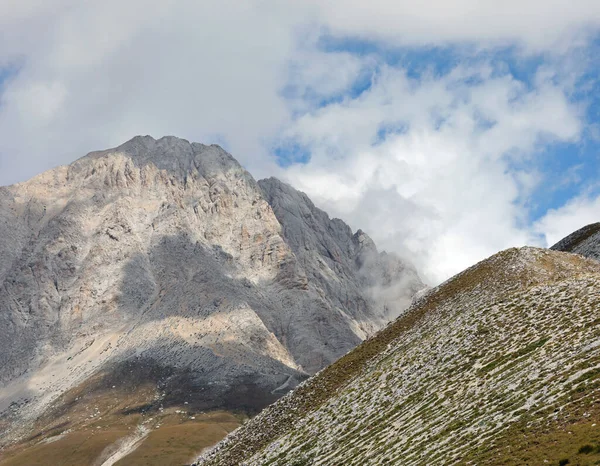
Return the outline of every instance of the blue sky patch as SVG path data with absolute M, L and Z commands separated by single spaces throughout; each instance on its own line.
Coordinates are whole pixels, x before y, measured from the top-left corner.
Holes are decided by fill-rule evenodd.
M 387 124 L 381 125 L 378 129 L 374 140 L 372 145 L 377 145 L 383 143 L 391 135 L 399 135 L 408 132 L 409 128 L 409 124 L 404 122 L 399 122 L 396 124 Z
M 463 49 L 456 47 L 406 47 L 398 48 L 388 46 L 382 43 L 346 37 L 337 37 L 329 35 L 325 35 L 320 38 L 319 45 L 320 49 L 326 52 L 347 52 L 359 56 L 372 56 L 392 67 L 402 67 L 410 78 L 419 79 L 426 73 L 438 76 L 446 74 L 460 63 L 463 56 Z
M 273 152 L 277 160 L 279 165 L 285 168 L 297 163 L 304 164 L 309 163 L 311 155 L 308 148 L 292 140 L 288 140 L 277 145 L 273 148 Z
M 540 72 L 548 69 L 569 71 L 568 63 L 564 64 L 547 54 L 526 54 L 516 46 L 499 47 L 482 51 L 466 46 L 420 47 L 394 47 L 375 41 L 368 41 L 351 37 L 338 37 L 331 34 L 323 34 L 318 42 L 319 50 L 326 53 L 347 53 L 360 57 L 373 59 L 371 65 L 359 75 L 349 88 L 338 94 L 323 96 L 311 89 L 285 88 L 282 94 L 287 98 L 304 100 L 312 110 L 356 99 L 369 90 L 384 65 L 402 70 L 416 83 L 426 78 L 445 76 L 459 66 L 470 67 L 485 65 L 491 70 L 491 77 L 510 77 L 523 87 L 514 95 L 514 103 L 518 102 L 525 94 L 535 90 L 536 80 Z M 535 173 L 542 178 L 531 195 L 515 202 L 525 206 L 527 212 L 526 221 L 531 224 L 542 217 L 550 209 L 556 209 L 583 192 L 594 193 L 597 188 L 600 172 L 598 144 L 600 137 L 600 60 L 600 35 L 587 48 L 573 52 L 577 54 L 577 62 L 585 64 L 585 72 L 580 70 L 572 91 L 567 96 L 570 102 L 579 106 L 585 116 L 585 127 L 579 140 L 571 142 L 540 141 L 534 154 L 520 162 L 520 166 L 509 162 L 509 172 L 521 171 Z M 281 166 L 286 167 L 298 163 L 307 163 L 310 159 L 310 149 L 291 140 L 275 147 L 273 153 Z M 382 143 L 391 135 L 401 134 L 408 131 L 410 122 L 399 122 L 395 124 L 388 123 L 380 125 L 371 143 L 374 147 Z M 456 82 L 457 86 L 473 87 L 481 84 L 485 78 L 475 72 Z M 484 132 L 496 123 L 483 115 L 477 117 L 477 129 Z M 438 128 L 444 124 L 444 115 L 439 115 Z M 548 74 L 545 79 L 556 79 Z
M 0 97 L 3 92 L 5 88 L 6 83 L 12 78 L 17 75 L 19 71 L 19 67 L 15 66 L 6 66 L 4 67 L 0 67 Z

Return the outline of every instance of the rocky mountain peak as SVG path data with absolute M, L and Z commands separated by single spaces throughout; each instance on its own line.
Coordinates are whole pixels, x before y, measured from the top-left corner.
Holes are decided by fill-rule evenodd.
M 364 232 L 359 228 L 353 236 L 353 238 L 357 245 L 359 249 L 363 250 L 364 249 L 371 251 L 377 252 L 377 249 L 372 239 Z
M 152 387 L 149 412 L 156 412 L 161 406 L 181 403 L 184 398 L 196 410 L 219 408 L 252 411 L 262 408 L 306 378 L 342 356 L 403 310 L 422 285 L 413 267 L 399 259 L 383 259 L 362 232 L 356 234 L 340 219 L 331 219 L 304 194 L 273 178 L 258 183 L 233 157 L 218 146 L 199 144 L 173 137 L 138 136 L 116 148 L 93 152 L 65 167 L 59 167 L 21 184 L 0 188 L 0 362 L 0 426 L 5 432 L 2 443 L 20 438 L 36 419 L 63 420 L 77 429 L 70 417 L 82 386 L 92 400 L 108 380 L 118 380 L 126 368 L 141 385 Z M 368 268 L 360 257 L 366 249 L 374 254 Z M 388 302 L 400 294 L 404 299 L 392 311 Z
M 137 136 L 114 149 L 93 152 L 75 162 L 69 166 L 69 174 L 71 178 L 82 175 L 87 178 L 96 173 L 101 166 L 109 165 L 116 176 L 130 177 L 136 171 L 143 173 L 153 169 L 164 171 L 165 175 L 174 177 L 179 181 L 185 183 L 191 178 L 202 178 L 209 180 L 235 176 L 239 178 L 243 178 L 246 183 L 255 184 L 252 178 L 231 155 L 217 145 L 207 145 L 194 143 L 172 136 L 167 136 L 156 140 L 150 136 Z

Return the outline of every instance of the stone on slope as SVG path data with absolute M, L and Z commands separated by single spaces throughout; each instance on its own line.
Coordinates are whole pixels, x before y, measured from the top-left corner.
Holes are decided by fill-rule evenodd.
M 198 460 L 198 466 L 260 465 L 342 465 L 551 464 L 596 464 L 600 457 L 597 427 L 600 423 L 600 264 L 577 255 L 535 248 L 505 250 L 455 276 L 416 301 L 406 313 L 371 338 L 250 420 Z

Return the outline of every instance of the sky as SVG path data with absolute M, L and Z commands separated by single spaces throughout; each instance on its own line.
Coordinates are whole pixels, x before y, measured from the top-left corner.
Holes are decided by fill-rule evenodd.
M 600 3 L 596 0 L 426 0 L 412 3 L 405 0 L 288 0 L 212 1 L 164 0 L 151 6 L 142 1 L 0 0 L 0 186 L 22 181 L 55 166 L 69 163 L 93 150 L 113 147 L 138 134 L 175 135 L 193 141 L 222 144 L 257 178 L 276 176 L 308 194 L 323 210 L 368 233 L 380 247 L 413 262 L 427 282 L 434 285 L 499 250 L 519 245 L 549 246 L 577 228 L 600 219 Z

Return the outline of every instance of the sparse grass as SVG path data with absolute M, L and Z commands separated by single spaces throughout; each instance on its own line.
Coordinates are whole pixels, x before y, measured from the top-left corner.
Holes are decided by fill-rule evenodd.
M 543 337 L 538 340 L 531 343 L 517 351 L 509 353 L 498 358 L 494 360 L 487 364 L 479 370 L 479 374 L 484 374 L 493 370 L 499 366 L 518 359 L 525 356 L 544 345 L 549 339 L 548 337 Z
M 202 420 L 191 421 L 179 424 L 165 425 L 156 430 L 152 431 L 139 447 L 132 453 L 116 463 L 116 466 L 147 466 L 182 465 L 191 463 L 202 450 L 215 444 L 240 425 L 239 419 L 228 413 L 221 413 L 217 415 L 209 415 L 201 416 Z
M 500 464 L 510 466 L 529 464 L 534 465 L 541 464 L 558 464 L 562 460 L 568 459 L 570 464 L 581 466 L 600 464 L 600 398 L 598 392 L 588 392 L 569 406 L 569 411 L 554 419 L 542 415 L 542 422 L 532 423 L 529 419 L 517 422 L 495 439 L 495 443 L 472 453 L 465 460 L 465 464 L 469 462 L 480 465 L 495 465 Z M 545 411 L 552 411 L 551 406 Z
M 181 422 L 181 416 L 172 414 L 161 419 L 161 427 L 152 431 L 135 451 L 115 464 L 122 466 L 143 466 L 181 465 L 188 464 L 206 447 L 212 446 L 241 424 L 240 417 L 223 412 L 198 415 L 194 421 L 186 420 Z M 126 422 L 121 422 L 116 425 L 98 429 L 91 427 L 67 434 L 58 440 L 49 443 L 43 440 L 35 444 L 14 450 L 5 457 L 0 459 L 0 466 L 79 466 L 95 464 L 105 450 L 119 440 L 132 434 L 136 426 L 140 416 L 132 416 L 128 427 Z
M 110 431 L 95 432 L 91 431 L 76 432 L 68 435 L 63 438 L 52 443 L 40 443 L 24 450 L 17 452 L 5 459 L 0 459 L 0 466 L 46 466 L 50 465 L 63 466 L 74 466 L 91 465 L 107 446 L 130 433 L 129 431 L 115 429 Z
M 547 456 L 555 466 L 566 457 L 574 464 L 599 460 L 594 453 L 577 453 L 582 445 L 596 445 L 587 431 L 574 438 L 559 426 L 594 420 L 588 397 L 596 388 L 597 348 L 589 346 L 597 327 L 585 325 L 597 319 L 596 311 L 600 306 L 600 294 L 587 286 L 600 278 L 598 265 L 577 256 L 531 249 L 513 250 L 503 252 L 458 275 L 428 295 L 395 322 L 269 408 L 235 433 L 216 455 L 207 457 L 201 465 L 230 465 L 237 464 L 286 466 L 295 451 L 310 455 L 311 464 L 390 464 L 417 465 L 442 464 L 543 464 Z M 562 418 L 563 424 L 545 425 L 539 419 Z
M 72 466 L 92 465 L 104 454 L 106 449 L 122 438 L 130 436 L 141 423 L 152 430 L 136 451 L 118 463 L 123 465 L 134 464 L 189 464 L 203 448 L 213 445 L 242 423 L 245 416 L 222 412 L 194 414 L 195 419 L 191 420 L 189 415 L 177 414 L 176 410 L 186 412 L 189 406 L 172 406 L 162 412 L 155 409 L 157 392 L 156 385 L 142 381 L 138 384 L 122 384 L 113 388 L 112 382 L 107 384 L 101 373 L 61 396 L 55 403 L 55 407 L 37 421 L 34 435 L 0 454 L 0 466 Z

